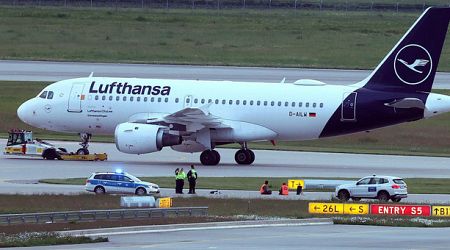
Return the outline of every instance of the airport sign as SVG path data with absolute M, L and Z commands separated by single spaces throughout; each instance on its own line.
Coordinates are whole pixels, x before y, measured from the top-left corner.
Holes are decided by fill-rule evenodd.
M 386 215 L 409 216 L 430 216 L 431 214 L 431 206 L 427 205 L 399 205 L 377 204 L 371 204 L 370 207 L 370 213 L 374 215 Z
M 303 190 L 305 187 L 304 182 L 305 181 L 300 179 L 296 180 L 291 179 L 289 180 L 288 181 L 288 187 L 289 189 L 293 189 L 296 190 L 298 186 L 302 186 Z
M 168 208 L 172 207 L 172 198 L 168 197 L 164 198 L 159 198 L 158 201 L 158 206 L 156 207 L 163 208 Z
M 344 210 L 344 204 L 340 203 L 321 203 L 311 202 L 309 203 L 309 207 L 308 209 L 309 213 L 320 214 L 343 214 Z
M 369 214 L 369 204 L 359 204 L 354 203 L 350 204 L 344 204 L 344 214 L 361 215 L 365 214 Z
M 442 216 L 442 217 L 446 216 L 450 216 L 450 206 L 432 206 L 432 216 Z

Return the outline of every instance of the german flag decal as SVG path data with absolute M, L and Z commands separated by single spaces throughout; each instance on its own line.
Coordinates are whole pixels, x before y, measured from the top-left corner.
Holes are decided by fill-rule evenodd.
M 314 112 L 315 113 L 310 112 L 309 115 L 309 117 L 316 117 L 316 113 Z

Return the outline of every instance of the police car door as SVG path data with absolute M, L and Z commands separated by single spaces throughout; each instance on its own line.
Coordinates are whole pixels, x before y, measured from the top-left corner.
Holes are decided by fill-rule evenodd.
M 118 175 L 118 192 L 123 193 L 135 193 L 134 184 L 131 180 L 131 179 L 123 175 Z

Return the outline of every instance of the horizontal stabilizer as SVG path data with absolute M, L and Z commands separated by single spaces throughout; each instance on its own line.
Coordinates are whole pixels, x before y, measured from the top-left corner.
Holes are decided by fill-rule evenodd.
M 423 101 L 417 98 L 402 98 L 404 99 L 394 101 L 390 103 L 385 103 L 386 106 L 396 108 L 414 108 L 425 109 L 425 105 Z

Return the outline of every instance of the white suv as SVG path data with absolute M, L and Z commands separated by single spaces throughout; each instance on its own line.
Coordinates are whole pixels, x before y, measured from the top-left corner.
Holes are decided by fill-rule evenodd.
M 145 195 L 153 193 L 159 193 L 160 191 L 158 185 L 149 182 L 145 182 L 132 175 L 126 173 L 120 172 L 111 172 L 93 173 L 86 181 L 85 187 L 87 191 L 94 192 L 97 194 L 112 193 L 129 193 L 139 195 Z
M 345 184 L 337 186 L 335 190 L 335 197 L 343 201 L 347 201 L 351 198 L 352 200 L 359 201 L 361 198 L 378 199 L 385 202 L 390 199 L 394 202 L 399 202 L 403 198 L 407 198 L 407 186 L 405 182 L 401 178 L 392 176 L 378 176 L 374 175 L 372 176 L 368 176 L 361 179 L 354 183 L 349 184 Z

